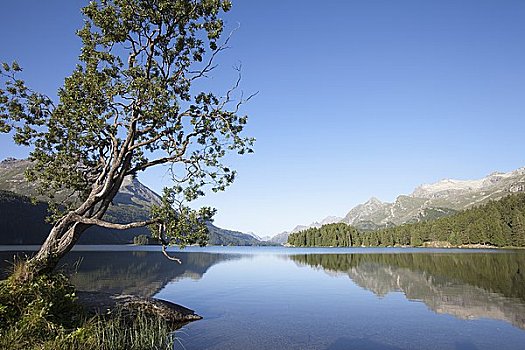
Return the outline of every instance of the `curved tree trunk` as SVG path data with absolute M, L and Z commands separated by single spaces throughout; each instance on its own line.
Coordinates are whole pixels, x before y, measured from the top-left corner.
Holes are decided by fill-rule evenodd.
M 36 255 L 27 261 L 28 273 L 27 279 L 40 275 L 52 272 L 62 257 L 68 253 L 74 246 L 83 233 L 90 227 L 95 225 L 112 229 L 123 230 L 134 228 L 147 226 L 158 222 L 155 220 L 149 220 L 124 224 L 104 221 L 103 217 L 120 188 L 125 176 L 125 172 L 123 171 L 107 180 L 104 185 L 94 185 L 92 192 L 84 202 L 75 210 L 69 212 L 56 222 L 45 241 Z
M 124 225 L 114 224 L 103 221 L 102 219 L 113 199 L 119 190 L 124 178 L 124 172 L 113 177 L 106 178 L 103 185 L 93 185 L 91 193 L 86 199 L 78 208 L 67 213 L 55 223 L 45 241 L 36 255 L 28 260 L 28 278 L 39 275 L 52 272 L 59 262 L 73 247 L 84 232 L 93 225 L 97 225 L 122 229 Z
M 39 275 L 52 272 L 62 257 L 70 251 L 76 243 L 84 231 L 92 225 L 84 224 L 70 218 L 70 215 L 66 215 L 61 221 L 54 225 L 45 241 L 36 255 L 29 260 L 28 263 L 29 270 L 31 275 Z

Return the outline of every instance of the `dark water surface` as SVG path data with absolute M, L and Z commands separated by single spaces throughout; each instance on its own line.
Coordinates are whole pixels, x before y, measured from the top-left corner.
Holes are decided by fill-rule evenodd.
M 195 310 L 205 319 L 187 325 L 176 333 L 180 342 L 176 349 L 405 349 L 525 349 L 525 251 L 510 251 L 372 248 L 364 249 L 294 249 L 263 247 L 252 248 L 228 247 L 190 248 L 176 254 L 184 260 L 182 265 L 166 260 L 154 247 L 82 247 L 64 260 L 64 268 L 72 273 L 72 280 L 79 289 L 154 296 L 181 304 Z M 17 248 L 2 246 L 0 250 L 1 268 L 5 268 Z

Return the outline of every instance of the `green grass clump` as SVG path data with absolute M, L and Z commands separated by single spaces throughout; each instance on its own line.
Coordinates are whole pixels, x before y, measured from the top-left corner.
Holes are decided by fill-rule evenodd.
M 174 338 L 170 335 L 172 330 L 164 319 L 138 312 L 132 314 L 118 309 L 103 315 L 88 316 L 78 303 L 74 288 L 63 274 L 54 274 L 28 278 L 24 265 L 16 265 L 12 274 L 8 279 L 0 282 L 0 349 L 13 350 L 40 349 L 59 350 L 64 349 L 109 350 L 124 349 L 128 350 L 172 349 Z
M 115 349 L 130 350 L 169 350 L 173 349 L 174 338 L 170 334 L 171 331 L 164 320 L 158 317 L 153 317 L 142 314 L 135 315 L 133 320 L 128 319 L 128 314 L 117 310 L 114 314 L 94 317 L 84 322 L 82 326 L 70 332 L 63 333 L 54 339 L 49 340 L 42 344 L 42 349 L 64 349 L 111 350 Z

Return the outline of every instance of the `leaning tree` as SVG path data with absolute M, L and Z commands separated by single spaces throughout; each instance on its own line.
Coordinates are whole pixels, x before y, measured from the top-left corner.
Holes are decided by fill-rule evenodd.
M 40 251 L 27 263 L 34 275 L 51 271 L 57 263 L 75 244 L 84 231 L 94 225 L 115 229 L 125 229 L 149 226 L 153 235 L 161 241 L 164 253 L 167 244 L 204 243 L 207 235 L 206 223 L 214 213 L 210 207 L 192 211 L 185 203 L 203 195 L 206 187 L 218 192 L 234 181 L 235 173 L 224 164 L 223 157 L 230 152 L 241 154 L 252 152 L 253 139 L 241 135 L 248 118 L 238 114 L 239 106 L 248 99 L 235 93 L 239 80 L 221 96 L 208 92 L 195 91 L 196 82 L 206 77 L 215 68 L 214 57 L 226 47 L 229 38 L 221 39 L 224 24 L 219 15 L 232 7 L 228 0 L 98 0 L 84 7 L 85 25 L 78 32 L 82 45 L 78 65 L 59 90 L 56 101 L 41 93 L 33 91 L 18 77 L 22 68 L 16 63 L 4 64 L 0 71 L 0 131 L 12 134 L 16 144 L 30 146 L 32 164 L 26 175 L 38 184 L 42 192 L 70 191 L 72 200 L 55 207 L 52 228 Z M 161 205 L 154 206 L 149 221 L 117 223 L 107 221 L 104 216 L 125 178 L 159 165 L 168 165 L 174 181 L 173 186 L 165 189 Z

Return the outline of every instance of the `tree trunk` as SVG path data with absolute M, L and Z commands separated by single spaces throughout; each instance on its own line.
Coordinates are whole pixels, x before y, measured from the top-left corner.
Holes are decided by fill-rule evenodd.
M 92 188 L 91 193 L 77 209 L 69 212 L 55 223 L 45 241 L 36 255 L 30 259 L 27 264 L 28 270 L 28 278 L 52 272 L 62 257 L 70 251 L 84 232 L 90 227 L 94 225 L 107 224 L 102 219 L 113 199 L 119 191 L 125 176 L 126 172 L 129 167 L 133 153 L 123 153 L 125 155 L 121 161 L 114 164 L 114 168 L 107 173 L 105 178 L 102 183 L 94 184 Z M 125 225 L 116 225 L 118 229 L 126 229 Z M 120 172 L 116 170 L 120 168 Z
M 30 275 L 36 276 L 52 272 L 62 257 L 70 251 L 76 243 L 84 231 L 91 226 L 73 220 L 70 215 L 67 215 L 54 225 L 45 241 L 36 255 L 28 261 L 28 271 Z
M 36 255 L 28 260 L 29 278 L 43 274 L 52 272 L 62 257 L 70 251 L 84 232 L 93 225 L 80 222 L 77 217 L 101 219 L 118 191 L 122 183 L 123 176 L 120 176 L 118 180 L 109 187 L 107 187 L 107 192 L 96 201 L 91 194 L 86 200 L 76 211 L 69 212 L 55 223 L 45 241 Z M 98 192 L 94 188 L 92 194 Z M 95 206 L 98 209 L 94 210 Z

